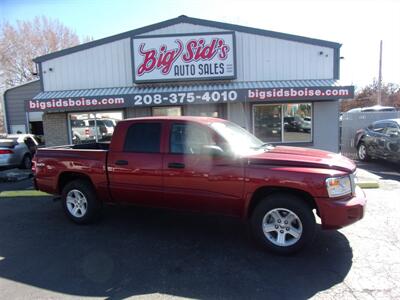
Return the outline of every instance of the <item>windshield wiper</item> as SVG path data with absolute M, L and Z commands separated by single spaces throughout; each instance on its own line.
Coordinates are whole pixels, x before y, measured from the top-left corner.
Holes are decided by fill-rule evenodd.
M 268 143 L 264 143 L 259 146 L 255 147 L 251 147 L 251 149 L 260 149 L 264 148 L 265 152 L 266 151 L 273 149 L 275 147 L 272 144 Z

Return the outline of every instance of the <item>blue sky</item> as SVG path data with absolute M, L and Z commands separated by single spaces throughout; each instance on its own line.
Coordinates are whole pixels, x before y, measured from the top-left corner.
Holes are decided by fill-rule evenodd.
M 89 36 L 98 39 L 162 21 L 182 15 L 237 24 L 338 42 L 342 44 L 341 55 L 345 57 L 341 62 L 341 78 L 344 83 L 362 86 L 371 83 L 378 73 L 379 40 L 383 39 L 383 81 L 400 84 L 400 1 L 394 0 L 275 0 L 161 0 L 111 0 L 10 0 L 0 0 L 0 21 L 8 21 L 13 23 L 17 20 L 29 20 L 36 16 L 44 15 L 51 18 L 56 18 L 72 29 L 80 36 Z

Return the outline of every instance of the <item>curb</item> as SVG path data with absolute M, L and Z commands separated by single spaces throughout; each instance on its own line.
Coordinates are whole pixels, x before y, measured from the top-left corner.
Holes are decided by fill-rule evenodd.
M 0 198 L 22 197 L 36 197 L 47 196 L 51 196 L 50 194 L 43 192 L 35 190 L 23 190 L 21 191 L 6 191 L 0 192 Z
M 372 189 L 379 188 L 380 186 L 378 181 L 373 180 L 371 181 L 365 181 L 357 182 L 357 185 L 362 188 L 367 189 Z

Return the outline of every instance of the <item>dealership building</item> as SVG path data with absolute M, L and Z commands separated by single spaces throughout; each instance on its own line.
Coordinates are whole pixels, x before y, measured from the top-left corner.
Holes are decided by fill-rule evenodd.
M 39 80 L 8 90 L 4 95 L 4 105 L 8 132 L 22 132 L 43 133 L 47 146 L 108 140 L 116 123 L 121 119 L 148 116 L 181 115 L 218 117 L 230 120 L 247 129 L 264 141 L 276 144 L 295 145 L 324 149 L 337 152 L 339 143 L 339 99 L 353 98 L 354 87 L 339 84 L 340 44 L 327 41 L 242 26 L 181 16 L 176 18 L 45 55 L 34 59 L 38 70 Z M 104 130 L 92 130 L 101 125 Z

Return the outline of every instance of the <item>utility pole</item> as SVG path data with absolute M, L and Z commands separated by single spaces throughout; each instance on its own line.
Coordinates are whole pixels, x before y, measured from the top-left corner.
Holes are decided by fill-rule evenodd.
M 379 64 L 379 68 L 378 85 L 377 105 L 381 105 L 382 89 L 382 39 L 380 42 L 380 49 Z

